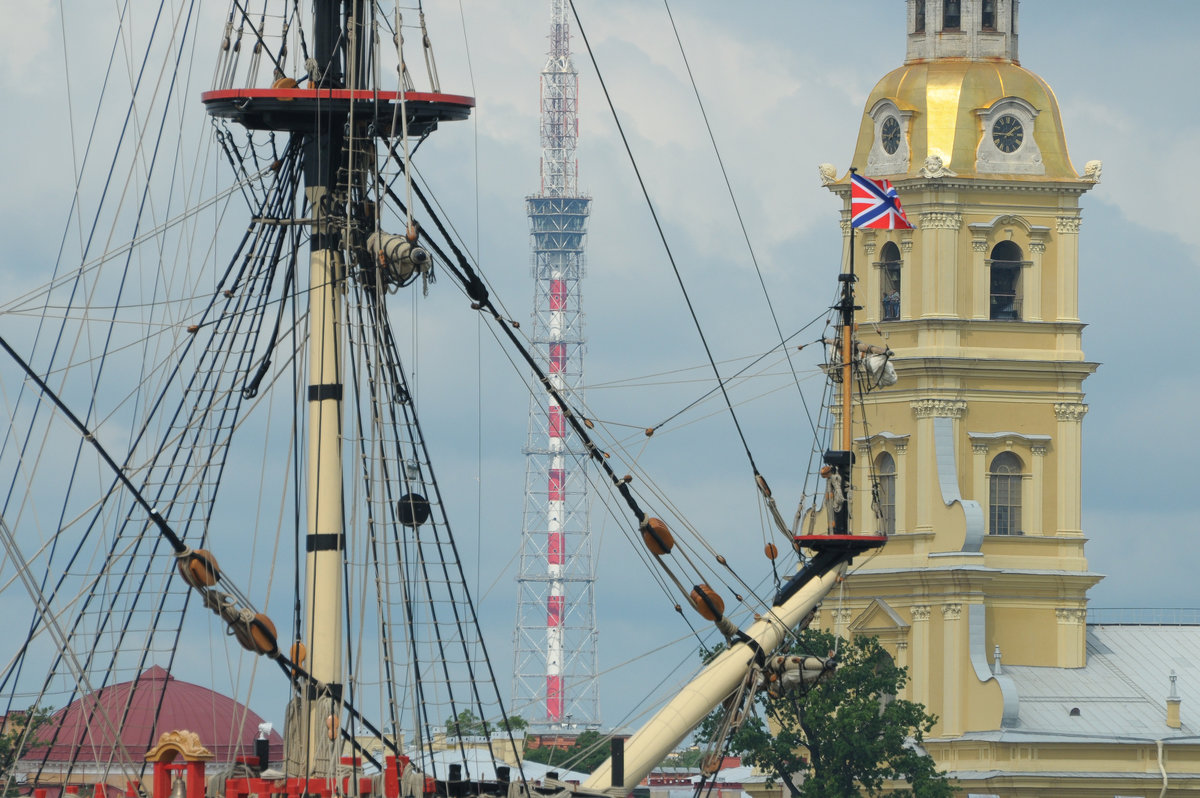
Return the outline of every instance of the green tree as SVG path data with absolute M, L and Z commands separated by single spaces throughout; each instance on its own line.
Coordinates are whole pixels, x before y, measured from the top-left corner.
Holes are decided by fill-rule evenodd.
M 906 783 L 907 788 L 887 795 L 909 795 L 921 798 L 945 798 L 956 791 L 920 746 L 937 719 L 926 713 L 923 705 L 895 698 L 907 683 L 907 670 L 896 666 L 876 638 L 840 640 L 836 669 L 816 684 L 773 697 L 763 690 L 756 701 L 775 731 L 774 735 L 759 713 L 749 717 L 733 737 L 729 748 L 747 763 L 766 770 L 796 798 L 855 798 L 882 795 L 885 781 Z M 820 630 L 806 630 L 786 653 L 825 655 L 835 649 L 835 636 Z M 702 730 L 710 732 L 718 723 L 715 715 L 707 719 Z
M 453 738 L 487 736 L 494 732 L 503 731 L 521 732 L 528 727 L 528 722 L 520 716 L 515 716 L 504 718 L 497 722 L 491 723 L 476 716 L 472 710 L 468 709 L 460 712 L 455 716 L 447 720 L 445 724 L 447 738 Z
M 469 709 L 465 709 L 447 720 L 445 724 L 447 738 L 456 738 L 480 736 L 485 735 L 485 722 Z
M 523 732 L 528 728 L 529 724 L 522 716 L 513 716 L 502 719 L 498 724 L 498 728 L 504 731 L 519 732 Z
M 0 784 L 7 785 L 4 795 L 17 795 L 16 788 L 13 784 L 14 768 L 18 760 L 27 753 L 35 738 L 37 730 L 49 721 L 53 713 L 53 709 L 31 707 L 23 712 L 19 711 L 10 712 L 0 720 Z

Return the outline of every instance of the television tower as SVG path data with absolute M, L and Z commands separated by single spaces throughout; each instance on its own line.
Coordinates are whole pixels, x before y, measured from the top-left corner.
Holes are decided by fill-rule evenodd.
M 595 573 L 591 549 L 586 455 L 555 400 L 536 396 L 531 399 L 526 455 L 526 492 L 518 583 L 513 699 L 510 711 L 526 719 L 534 729 L 599 728 L 594 587 Z M 584 246 L 591 199 L 578 193 L 576 147 L 577 135 L 578 75 L 570 56 L 569 0 L 551 0 L 551 50 L 541 76 L 541 191 L 525 200 L 531 225 L 532 273 L 535 282 L 532 336 L 550 381 L 562 394 L 582 403 L 584 337 L 580 286 L 585 264 Z

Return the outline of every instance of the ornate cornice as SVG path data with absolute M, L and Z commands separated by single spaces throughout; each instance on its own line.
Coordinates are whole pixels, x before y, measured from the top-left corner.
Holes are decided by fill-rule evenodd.
M 911 618 L 913 622 L 924 622 L 929 620 L 931 609 L 929 605 L 913 605 L 911 608 Z
M 1015 441 L 1031 447 L 1048 445 L 1051 440 L 1051 436 L 1044 434 L 1025 433 L 1010 431 L 986 432 L 968 431 L 967 435 L 973 447 L 1000 444 L 1011 446 Z
M 972 249 L 974 252 L 985 253 L 988 249 L 988 244 L 986 239 L 972 239 Z
M 1057 217 L 1056 221 L 1057 225 L 1057 231 L 1061 234 L 1078 234 L 1080 230 L 1081 221 L 1080 217 L 1072 216 L 1065 216 L 1063 217 Z
M 906 454 L 908 446 L 908 440 L 906 438 L 902 440 L 897 440 L 894 444 L 894 448 L 897 455 L 902 455 Z
M 962 400 L 923 399 L 909 403 L 915 418 L 946 417 L 960 419 L 966 414 L 967 403 Z
M 961 619 L 962 613 L 962 603 L 949 603 L 942 605 L 942 612 L 944 620 L 951 621 L 956 621 Z
M 1043 457 L 1048 453 L 1048 446 L 1045 444 L 1033 444 L 1031 447 L 1031 451 L 1034 456 Z
M 972 442 L 972 453 L 978 455 L 983 455 L 987 454 L 989 447 L 987 443 Z
M 900 245 L 901 251 L 906 254 L 911 252 L 913 247 L 913 240 L 911 234 L 901 238 Z
M 1055 416 L 1058 421 L 1067 421 L 1080 422 L 1087 413 L 1089 408 L 1085 403 L 1055 403 L 1054 408 Z
M 1058 623 L 1065 625 L 1081 625 L 1085 623 L 1087 614 L 1086 609 L 1078 608 L 1056 608 L 1055 612 Z
M 1035 254 L 1044 254 L 1046 250 L 1046 243 L 1043 241 L 1030 241 L 1029 243 L 1030 251 Z
M 949 177 L 938 179 L 931 179 L 919 177 L 896 180 L 892 181 L 901 194 L 906 196 L 918 191 L 929 191 L 946 189 L 982 193 L 1001 191 L 1027 193 L 1081 195 L 1091 190 L 1093 183 L 1079 179 L 1071 182 L 1059 181 L 1015 181 L 992 178 L 984 175 L 975 175 L 970 177 Z M 829 187 L 834 191 L 844 195 L 849 195 L 849 180 L 844 184 L 837 184 Z
M 961 213 L 938 211 L 923 213 L 919 219 L 919 227 L 922 229 L 942 229 L 957 230 L 961 228 L 963 219 Z

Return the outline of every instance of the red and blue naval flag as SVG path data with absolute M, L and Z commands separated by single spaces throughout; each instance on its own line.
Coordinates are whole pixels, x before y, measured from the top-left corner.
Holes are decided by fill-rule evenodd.
M 908 220 L 903 211 L 895 188 L 886 180 L 875 180 L 851 171 L 851 223 L 853 228 L 887 229 L 912 229 L 913 225 Z

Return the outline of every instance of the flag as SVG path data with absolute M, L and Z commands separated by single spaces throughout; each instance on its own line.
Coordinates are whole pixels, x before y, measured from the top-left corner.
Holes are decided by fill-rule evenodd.
M 896 190 L 888 180 L 874 180 L 851 172 L 851 223 L 854 228 L 889 229 L 912 229 L 913 225 L 909 222 L 901 208 Z

